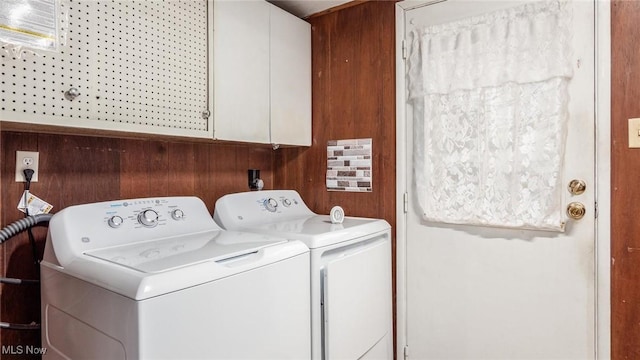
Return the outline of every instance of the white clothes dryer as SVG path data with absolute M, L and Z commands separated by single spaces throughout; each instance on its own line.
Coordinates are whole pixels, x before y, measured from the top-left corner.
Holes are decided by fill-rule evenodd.
M 50 222 L 41 273 L 42 346 L 47 349 L 44 359 L 304 359 L 310 357 L 309 280 L 306 269 L 310 266 L 309 251 L 304 244 L 266 235 L 226 231 L 216 225 L 203 202 L 196 197 L 164 197 L 113 201 L 67 207 L 53 216 Z
M 215 206 L 214 218 L 219 225 L 228 230 L 238 230 L 279 236 L 304 242 L 311 249 L 311 286 L 312 360 L 327 359 L 334 360 L 349 359 L 393 359 L 391 256 L 391 239 L 390 226 L 385 220 L 353 217 L 345 217 L 341 224 L 332 223 L 329 215 L 316 215 L 306 205 L 295 190 L 271 190 L 229 194 L 218 199 Z

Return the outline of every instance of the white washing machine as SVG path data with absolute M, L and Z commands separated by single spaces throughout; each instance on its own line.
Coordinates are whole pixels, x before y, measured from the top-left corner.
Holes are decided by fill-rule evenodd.
M 112 201 L 68 207 L 53 216 L 50 222 L 41 273 L 42 346 L 47 349 L 44 359 L 306 359 L 310 357 L 309 280 L 307 270 L 310 264 L 309 251 L 304 244 L 266 235 L 221 230 L 215 223 L 203 202 L 196 197 L 167 197 Z
M 390 226 L 385 220 L 350 217 L 345 217 L 341 224 L 332 223 L 329 216 L 315 214 L 306 205 L 295 190 L 271 190 L 230 194 L 222 197 L 216 202 L 214 218 L 219 225 L 228 230 L 250 231 L 259 234 L 270 234 L 304 242 L 311 249 L 311 262 L 310 273 L 311 281 L 312 359 L 348 360 L 359 359 L 393 359 L 392 304 L 391 261 L 391 239 Z

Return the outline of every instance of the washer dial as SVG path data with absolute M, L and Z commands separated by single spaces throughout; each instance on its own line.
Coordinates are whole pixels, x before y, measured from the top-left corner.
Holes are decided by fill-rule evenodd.
M 124 220 L 123 219 L 121 216 L 115 215 L 108 219 L 108 225 L 113 228 L 117 228 L 121 226 L 122 225 Z
M 176 209 L 171 212 L 171 217 L 175 220 L 183 220 L 185 215 L 183 211 L 180 209 Z
M 158 223 L 158 213 L 155 211 L 151 209 L 146 209 L 148 210 L 143 210 L 138 216 L 138 220 L 143 226 L 150 227 L 155 227 Z

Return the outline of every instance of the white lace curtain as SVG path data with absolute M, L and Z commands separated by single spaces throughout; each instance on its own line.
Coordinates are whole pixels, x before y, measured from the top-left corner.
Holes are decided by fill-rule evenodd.
M 570 55 L 570 15 L 564 2 L 538 2 L 446 24 L 427 27 L 412 32 L 407 73 L 409 98 L 414 114 L 414 171 L 419 203 L 425 220 L 438 222 L 563 231 L 562 191 L 561 180 L 568 113 L 568 84 L 572 74 Z

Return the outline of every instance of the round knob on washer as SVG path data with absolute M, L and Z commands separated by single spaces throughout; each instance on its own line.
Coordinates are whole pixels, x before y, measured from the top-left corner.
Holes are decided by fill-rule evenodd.
M 291 206 L 292 203 L 291 200 L 287 198 L 288 199 L 284 199 L 282 202 L 285 207 L 287 207 Z
M 171 217 L 175 220 L 183 220 L 185 215 L 183 211 L 180 209 L 176 209 L 171 212 Z
M 117 228 L 121 226 L 122 225 L 124 220 L 123 219 L 121 216 L 115 215 L 108 219 L 108 225 L 113 228 Z
M 153 227 L 157 225 L 158 221 L 158 214 L 155 210 L 148 209 L 141 212 L 138 217 L 138 221 L 143 225 L 147 227 Z
M 271 212 L 275 212 L 277 209 L 278 204 L 276 200 L 272 198 L 269 198 L 264 201 L 264 205 L 267 210 Z

